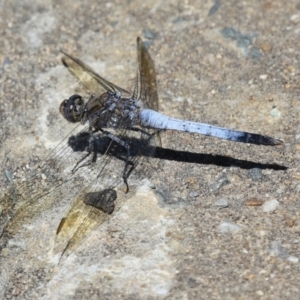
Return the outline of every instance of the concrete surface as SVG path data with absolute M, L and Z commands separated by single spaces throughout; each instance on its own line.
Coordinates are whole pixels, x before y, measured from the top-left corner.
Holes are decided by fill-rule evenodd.
M 0 271 L 0 299 L 298 299 L 300 292 L 299 280 L 300 252 L 299 180 L 300 131 L 299 112 L 300 3 L 296 1 L 161 1 L 157 0 L 107 1 L 82 1 L 0 1 L 0 118 L 1 156 L 3 160 L 1 175 L 1 191 L 3 196 L 8 191 L 13 177 L 27 168 L 36 157 L 42 159 L 74 128 L 57 113 L 60 102 L 75 92 L 82 91 L 80 86 L 62 65 L 60 48 L 88 63 L 101 75 L 126 89 L 133 85 L 136 68 L 136 37 L 140 36 L 150 44 L 149 50 L 156 66 L 161 111 L 171 116 L 209 123 L 235 129 L 270 135 L 285 140 L 284 146 L 268 147 L 236 143 L 182 133 L 166 132 L 162 133 L 164 155 L 152 159 L 154 172 L 151 177 L 131 176 L 132 194 L 108 220 L 90 232 L 71 254 L 59 263 L 53 253 L 56 228 L 70 206 L 70 200 L 63 197 L 20 227 L 10 239 L 1 242 Z M 0 202 L 2 228 L 9 218 L 9 203 Z

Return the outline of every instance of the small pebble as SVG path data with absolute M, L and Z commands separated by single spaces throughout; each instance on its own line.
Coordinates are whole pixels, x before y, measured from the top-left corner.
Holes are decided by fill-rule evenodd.
M 10 170 L 5 170 L 5 174 L 7 179 L 8 179 L 9 182 L 12 182 L 13 180 L 13 172 Z
M 156 37 L 156 33 L 153 31 L 149 29 L 145 29 L 144 28 L 143 33 L 145 37 L 145 38 L 150 39 L 155 39 Z
M 291 74 L 294 74 L 296 70 L 296 67 L 292 65 L 289 65 L 286 69 L 287 72 Z
M 13 62 L 8 58 L 10 57 L 6 57 L 3 62 L 2 65 L 3 68 L 6 66 L 11 64 Z
M 266 235 L 266 231 L 262 230 L 259 231 L 260 236 L 262 236 L 262 237 Z
M 288 256 L 287 250 L 283 246 L 280 239 L 271 242 L 269 251 L 271 256 L 275 257 L 275 256 L 279 257 L 283 259 L 286 259 Z
M 151 183 L 149 185 L 150 190 L 151 189 L 156 189 L 156 188 L 155 184 Z
M 245 205 L 248 206 L 261 206 L 263 204 L 263 200 L 256 198 L 251 198 L 247 200 L 246 199 Z
M 228 174 L 227 177 L 230 182 L 235 183 L 241 182 L 241 177 L 239 175 L 235 174 Z
M 242 228 L 238 225 L 237 224 L 226 221 L 223 221 L 218 227 L 220 233 L 227 234 L 234 234 L 240 231 L 241 229 Z
M 289 218 L 285 220 L 285 225 L 289 227 L 293 227 L 295 223 L 295 220 L 291 218 Z
M 219 199 L 215 202 L 213 206 L 218 206 L 216 207 L 224 208 L 228 207 L 228 202 L 225 198 L 221 198 Z
M 258 48 L 254 46 L 250 48 L 247 54 L 247 56 L 253 59 L 261 57 L 261 53 L 259 49 L 260 48 Z
M 196 197 L 200 194 L 199 193 L 195 191 L 192 191 L 189 193 L 190 197 Z
M 210 186 L 210 188 L 209 186 L 211 192 L 215 192 L 217 191 L 222 187 L 230 183 L 230 182 L 226 176 L 225 176 L 223 177 L 222 177 L 212 184 Z
M 244 254 L 248 254 L 250 252 L 246 249 L 244 247 L 242 251 Z
M 291 16 L 290 19 L 293 24 L 296 24 L 300 22 L 300 15 L 299 14 L 295 14 Z
M 8 256 L 10 252 L 11 252 L 9 248 L 2 248 L 1 255 L 1 256 L 6 257 Z
M 293 263 L 298 263 L 299 262 L 299 258 L 294 256 L 290 256 L 286 259 L 289 261 Z
M 279 202 L 275 199 L 267 201 L 263 204 L 262 209 L 263 207 L 263 212 L 274 212 L 277 208 L 279 206 Z
M 270 43 L 266 42 L 261 42 L 260 44 L 259 42 L 259 47 L 264 53 L 268 53 L 271 52 L 272 48 L 272 45 Z
M 12 239 L 8 241 L 8 245 L 6 245 L 10 248 L 19 248 L 23 250 L 27 249 L 26 248 L 26 244 L 24 240 L 23 240 Z
M 270 113 L 270 114 L 273 118 L 278 119 L 281 117 L 281 113 L 276 107 L 272 109 Z
M 261 180 L 262 176 L 262 172 L 260 168 L 253 168 L 249 170 L 248 173 L 248 177 L 255 181 L 257 181 Z
M 259 76 L 261 78 L 259 79 L 265 80 L 269 77 L 268 76 L 267 74 L 263 74 Z

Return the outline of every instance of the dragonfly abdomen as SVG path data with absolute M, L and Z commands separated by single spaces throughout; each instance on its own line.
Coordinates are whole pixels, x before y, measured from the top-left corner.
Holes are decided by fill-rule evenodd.
M 192 133 L 197 133 L 199 134 L 237 142 L 242 142 L 247 143 L 267 145 L 273 145 L 282 144 L 282 141 L 266 136 L 233 130 L 203 123 L 196 122 L 177 119 L 168 117 L 162 114 L 152 110 L 144 109 L 139 112 L 139 116 L 140 120 L 142 126 L 150 128 L 166 130 L 174 130 Z

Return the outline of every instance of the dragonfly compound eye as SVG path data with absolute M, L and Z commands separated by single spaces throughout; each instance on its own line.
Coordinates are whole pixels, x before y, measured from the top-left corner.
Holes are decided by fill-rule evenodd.
M 84 102 L 83 98 L 79 95 L 76 94 L 70 97 L 70 98 L 63 101 L 60 106 L 60 112 L 64 117 L 68 121 L 73 123 L 80 122 L 82 118 L 82 114 L 84 110 Z

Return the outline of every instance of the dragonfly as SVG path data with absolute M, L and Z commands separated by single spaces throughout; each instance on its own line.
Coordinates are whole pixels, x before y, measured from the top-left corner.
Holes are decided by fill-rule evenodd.
M 21 224 L 29 220 L 41 210 L 46 210 L 65 199 L 73 199 L 70 210 L 60 222 L 56 232 L 55 251 L 62 255 L 71 250 L 92 230 L 108 220 L 110 214 L 121 207 L 120 199 L 130 195 L 128 179 L 132 172 L 140 167 L 141 176 L 151 176 L 151 168 L 147 168 L 149 158 L 154 155 L 156 145 L 161 144 L 160 131 L 172 130 L 199 134 L 231 141 L 270 146 L 281 145 L 284 141 L 269 136 L 224 128 L 208 124 L 172 118 L 159 112 L 159 106 L 155 70 L 153 61 L 144 42 L 138 36 L 137 41 L 138 66 L 134 89 L 130 92 L 110 82 L 99 75 L 90 67 L 78 59 L 63 51 L 63 63 L 68 69 L 83 85 L 90 96 L 86 102 L 81 95 L 75 94 L 61 102 L 59 111 L 68 122 L 79 123 L 71 133 L 57 146 L 43 162 L 38 161 L 37 166 L 23 183 L 14 189 L 13 195 L 18 195 L 25 200 L 16 205 L 14 215 L 4 230 L 2 235 L 15 233 Z M 123 189 L 123 197 L 117 197 L 117 191 L 121 185 Z

